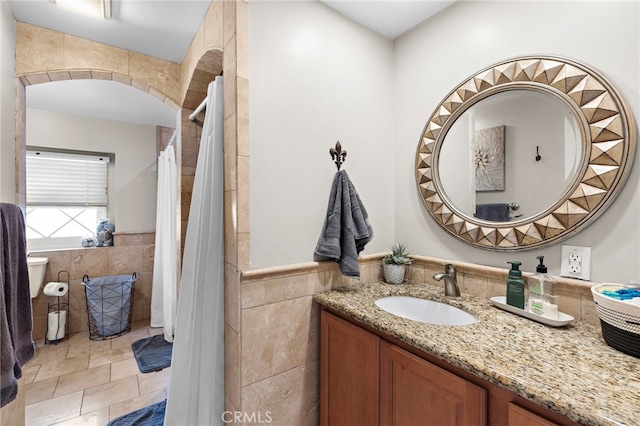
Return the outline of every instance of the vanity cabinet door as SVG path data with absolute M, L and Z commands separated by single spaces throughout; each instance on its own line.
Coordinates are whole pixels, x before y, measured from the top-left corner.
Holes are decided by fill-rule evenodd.
M 556 426 L 557 424 L 549 421 L 532 412 L 512 403 L 509 403 L 508 414 L 508 426 Z
M 382 341 L 380 353 L 381 394 L 380 403 L 380 426 L 412 426 L 420 424 L 445 426 L 450 425 L 487 425 L 487 399 L 485 390 L 402 349 Z
M 378 426 L 379 406 L 379 337 L 337 317 L 325 311 L 321 311 L 321 413 L 321 426 Z

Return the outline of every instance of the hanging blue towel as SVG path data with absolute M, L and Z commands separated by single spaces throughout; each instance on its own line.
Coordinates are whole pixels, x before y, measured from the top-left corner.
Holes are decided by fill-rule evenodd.
M 17 381 L 22 375 L 22 366 L 35 356 L 35 345 L 32 338 L 32 313 L 26 247 L 26 241 L 24 217 L 21 209 L 16 205 L 4 203 L 0 203 L 0 251 L 2 255 L 0 265 L 0 279 L 1 283 L 0 308 L 0 406 L 4 406 L 15 398 L 17 394 Z
M 503 203 L 490 203 L 486 204 L 480 204 L 476 205 L 476 212 L 475 217 L 479 219 L 496 222 L 505 222 L 510 220 L 510 209 L 509 204 Z
M 343 275 L 358 279 L 360 278 L 358 255 L 373 237 L 373 231 L 369 222 L 366 210 L 345 170 L 338 171 L 333 180 L 327 212 L 327 216 L 318 242 L 315 251 L 317 255 L 337 260 L 340 269 Z

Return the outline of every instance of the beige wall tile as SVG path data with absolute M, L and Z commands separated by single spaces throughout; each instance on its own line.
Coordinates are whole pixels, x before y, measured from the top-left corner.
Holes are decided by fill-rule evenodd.
M 462 279 L 461 291 L 476 296 L 483 298 L 487 298 L 487 287 L 488 285 L 486 277 L 479 276 L 471 274 L 462 274 L 458 273 L 458 280 Z
M 238 233 L 250 233 L 250 173 L 249 175 L 250 164 L 248 156 L 237 156 L 237 162 L 238 212 L 237 211 L 238 223 Z
M 240 308 L 241 304 L 240 293 L 240 280 L 237 271 L 234 266 L 228 263 L 225 263 L 225 321 L 234 331 L 239 332 L 240 330 Z
M 285 279 L 287 286 L 286 291 L 287 295 L 287 299 L 291 299 L 303 297 L 307 295 L 308 286 L 307 279 L 307 274 L 301 274 L 288 277 Z
M 283 301 L 287 299 L 287 282 L 285 278 L 276 278 L 274 279 L 269 279 L 265 281 L 265 304 L 274 303 Z
M 237 120 L 238 122 L 237 127 L 238 153 L 239 155 L 248 156 L 250 155 L 249 130 L 249 79 L 240 77 L 236 79 L 237 87 Z
M 126 246 L 116 249 L 112 248 L 108 248 L 109 252 L 109 275 L 129 275 L 135 272 L 140 275 L 142 267 L 142 249 L 138 246 Z
M 72 280 L 76 279 L 81 280 L 85 274 L 92 278 L 109 275 L 109 249 L 101 248 L 95 248 L 93 249 L 89 249 L 73 250 L 69 252 L 70 258 L 70 272 Z
M 64 70 L 63 37 L 62 33 L 38 27 L 21 22 L 16 22 L 16 74 L 19 75 L 28 73 L 45 71 L 50 70 Z
M 69 71 L 64 70 L 66 71 L 54 71 L 48 72 L 49 79 L 52 81 L 70 80 L 71 78 Z
M 271 419 L 271 424 L 282 425 L 317 425 L 319 421 L 319 391 L 319 362 L 305 364 L 255 383 L 243 388 L 243 412 L 261 414 L 263 419 L 268 415 Z
M 253 283 L 243 284 L 241 289 L 242 295 L 242 309 L 244 309 L 259 306 L 265 304 L 265 286 L 264 282 L 255 282 Z
M 223 55 L 223 63 L 224 77 L 225 81 L 223 91 L 223 104 L 224 110 L 223 114 L 226 119 L 232 114 L 236 113 L 236 109 L 238 93 L 237 86 L 238 82 L 237 80 L 235 36 L 232 43 L 226 45 Z
M 67 34 L 64 34 L 64 61 L 62 69 L 84 69 L 110 71 L 125 75 L 129 75 L 129 64 L 128 51 L 123 49 L 91 41 Z
M 250 237 L 249 233 L 238 233 L 237 248 L 238 264 L 238 270 L 244 271 L 250 269 Z
M 236 407 L 240 407 L 241 399 L 241 361 L 240 354 L 241 350 L 240 343 L 240 337 L 238 333 L 226 324 L 224 337 L 225 341 L 225 368 L 225 389 L 226 399 L 232 403 Z
M 237 76 L 249 79 L 249 48 L 248 9 L 248 4 L 242 1 L 238 1 L 236 4 L 236 38 L 237 60 Z
M 180 89 L 180 65 L 167 61 L 133 52 L 129 52 L 129 74 L 132 79 L 146 82 L 151 86 L 177 103 L 180 103 L 181 96 Z
M 600 321 L 598 315 L 596 311 L 595 304 L 591 295 L 586 296 L 582 296 L 581 299 L 582 311 L 581 309 L 582 315 L 582 320 L 590 324 L 600 327 Z
M 236 1 L 223 1 L 223 42 L 225 50 L 228 48 L 228 45 L 233 36 L 235 36 L 236 28 Z
M 113 81 L 116 81 L 122 83 L 126 85 L 131 85 L 132 81 L 131 77 L 117 73 L 113 72 L 112 77 Z
M 237 197 L 238 195 L 237 191 L 224 191 L 224 257 L 226 262 L 237 267 L 238 263 L 238 241 L 237 228 L 238 230 L 237 211 L 238 201 Z
M 411 264 L 407 269 L 407 273 L 405 279 L 405 280 L 411 283 L 425 283 L 425 270 L 424 266 L 420 265 L 415 265 Z
M 307 274 L 307 287 L 308 285 L 307 294 L 312 295 L 318 292 L 322 292 L 330 289 L 330 283 L 326 279 L 326 271 L 321 270 L 317 271 L 312 271 Z
M 223 49 L 224 46 L 223 41 L 223 0 L 213 0 L 207 12 L 203 21 L 204 31 L 204 44 L 207 50 L 212 48 Z
M 309 339 L 309 328 L 311 304 L 310 298 L 299 298 L 281 302 L 248 309 L 242 311 L 242 371 L 242 380 L 243 386 L 263 379 L 300 365 L 305 361 Z
M 237 189 L 237 174 L 238 160 L 236 146 L 236 117 L 234 113 L 224 120 L 224 190 L 227 191 Z
M 582 316 L 582 308 L 581 297 L 575 294 L 562 292 L 558 291 L 558 307 L 560 312 L 563 312 L 574 317 L 576 319 L 580 320 Z
M 71 79 L 90 79 L 92 78 L 91 73 L 91 71 L 87 70 L 69 70 L 69 73 L 71 77 Z

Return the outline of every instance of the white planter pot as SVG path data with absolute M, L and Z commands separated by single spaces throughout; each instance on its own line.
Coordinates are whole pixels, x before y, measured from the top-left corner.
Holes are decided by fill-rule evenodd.
M 403 284 L 406 269 L 406 265 L 402 264 L 401 265 L 395 264 L 383 264 L 383 273 L 385 282 L 392 284 Z

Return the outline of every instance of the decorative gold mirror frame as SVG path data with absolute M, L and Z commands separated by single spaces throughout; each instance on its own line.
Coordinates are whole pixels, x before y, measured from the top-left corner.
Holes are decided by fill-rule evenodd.
M 594 221 L 610 205 L 622 188 L 629 174 L 633 161 L 636 142 L 636 127 L 630 110 L 617 90 L 599 73 L 581 64 L 560 57 L 542 56 L 526 56 L 507 60 L 484 69 L 463 82 L 446 96 L 430 117 L 423 131 L 416 155 L 416 174 L 418 189 L 430 214 L 441 227 L 461 241 L 476 247 L 497 251 L 510 251 L 532 249 L 558 242 L 574 234 Z M 573 112 L 582 136 L 582 158 L 574 180 L 556 202 L 540 213 L 528 218 L 510 222 L 491 222 L 470 217 L 455 208 L 444 192 L 439 176 L 437 160 L 445 137 L 450 127 L 461 114 L 482 99 L 500 92 L 521 89 L 533 90 L 550 94 L 559 99 Z

